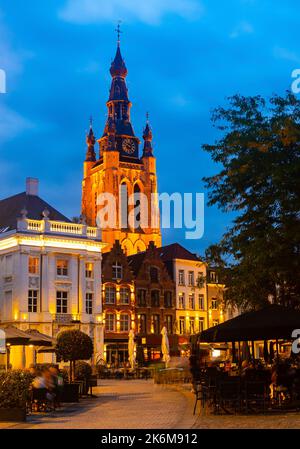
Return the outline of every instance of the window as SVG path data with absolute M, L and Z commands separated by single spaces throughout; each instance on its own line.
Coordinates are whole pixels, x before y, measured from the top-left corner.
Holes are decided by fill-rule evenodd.
M 199 294 L 198 298 L 199 302 L 199 310 L 203 310 L 205 309 L 204 304 L 204 296 L 203 294 Z
M 192 310 L 196 307 L 195 306 L 194 294 L 190 294 L 189 297 L 189 309 L 193 309 Z
M 13 260 L 12 255 L 7 255 L 5 258 L 5 275 L 8 277 L 12 275 L 13 267 Z
M 142 209 L 141 200 L 141 193 L 140 188 L 138 184 L 135 184 L 134 187 L 134 212 L 135 210 L 134 219 L 134 229 L 136 229 L 140 228 L 141 224 L 141 207 Z
M 38 274 L 39 272 L 39 259 L 40 258 L 36 257 L 29 256 L 28 265 L 28 270 L 30 274 Z
M 195 321 L 194 317 L 190 317 L 189 322 L 189 332 L 190 334 L 194 334 L 195 332 Z
M 171 308 L 172 306 L 172 292 L 170 291 L 165 291 L 164 294 L 164 307 L 167 308 Z
M 68 313 L 68 292 L 66 291 L 57 291 L 56 294 L 56 313 L 59 314 L 64 314 Z
M 155 314 L 157 315 L 152 315 L 153 331 L 155 334 L 159 334 L 160 332 L 160 315 L 159 315 Z
M 218 307 L 218 302 L 216 298 L 212 298 L 211 302 L 211 306 L 212 310 L 216 310 Z
M 123 332 L 128 332 L 130 328 L 130 316 L 127 314 L 121 314 L 120 317 L 120 331 Z
M 204 329 L 204 318 L 199 318 L 199 332 L 202 332 Z
M 66 260 L 57 260 L 56 266 L 57 268 L 57 275 L 60 276 L 68 276 L 68 261 Z
M 129 288 L 125 287 L 121 287 L 120 290 L 120 303 L 123 304 L 129 304 L 130 300 L 130 292 Z
M 38 308 L 38 290 L 29 290 L 28 293 L 28 312 L 32 313 L 36 313 Z
M 185 334 L 185 318 L 186 317 L 182 316 L 180 317 L 179 318 L 179 330 L 180 334 Z
M 89 279 L 93 279 L 94 275 L 94 264 L 89 262 L 90 263 L 86 263 L 85 268 L 85 277 Z
M 159 290 L 152 290 L 151 293 L 151 307 L 159 307 L 160 305 L 160 294 Z
M 93 312 L 93 293 L 86 293 L 86 313 L 91 315 Z
M 158 275 L 158 269 L 155 267 L 150 267 L 150 278 L 151 282 L 157 283 L 159 282 Z
M 180 293 L 178 299 L 179 309 L 184 309 L 185 307 L 185 298 L 184 293 Z
M 165 318 L 166 322 L 166 326 L 168 334 L 172 334 L 173 332 L 173 319 L 172 315 L 166 315 Z
M 139 333 L 144 334 L 146 334 L 146 316 L 145 314 L 141 314 L 139 318 Z
M 115 287 L 109 286 L 105 288 L 105 303 L 108 304 L 115 304 L 116 300 L 116 291 Z
M 203 273 L 199 272 L 198 274 L 197 281 L 197 287 L 199 288 L 203 288 L 204 286 L 204 277 Z
M 111 313 L 107 313 L 105 317 L 105 327 L 106 331 L 114 332 L 113 331 L 115 330 L 115 315 Z
M 185 284 L 184 279 L 184 270 L 179 270 L 178 275 L 178 283 L 179 285 L 183 285 Z
M 138 289 L 137 292 L 137 302 L 139 307 L 145 307 L 147 306 L 146 291 L 145 289 Z
M 219 324 L 219 320 L 213 320 L 212 324 L 213 326 L 217 326 Z
M 210 274 L 210 281 L 213 283 L 218 283 L 218 279 L 217 275 L 215 271 L 211 271 Z
M 9 291 L 5 291 L 4 294 L 3 313 L 3 315 L 1 316 L 5 317 L 6 320 L 11 320 L 12 318 L 13 311 L 12 310 L 12 292 L 11 290 Z
M 188 284 L 189 286 L 193 286 L 194 284 L 194 273 L 193 271 L 189 271 L 188 274 Z
M 122 265 L 120 263 L 116 262 L 115 262 L 112 267 L 112 276 L 113 280 L 118 280 L 122 279 L 123 273 L 122 275 L 123 270 L 122 269 Z

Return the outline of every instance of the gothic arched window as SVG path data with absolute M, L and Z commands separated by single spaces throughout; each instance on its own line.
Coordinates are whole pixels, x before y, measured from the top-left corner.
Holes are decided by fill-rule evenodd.
M 120 221 L 121 221 L 120 225 L 121 229 L 127 229 L 128 227 L 128 212 L 129 214 L 128 205 L 128 188 L 126 182 L 122 182 L 120 188 L 120 204 L 121 214 Z
M 141 227 L 141 214 L 140 210 L 141 206 L 140 194 L 141 192 L 140 188 L 138 184 L 135 184 L 134 188 L 135 200 L 134 209 L 139 211 L 136 215 L 135 213 L 134 228 L 136 229 L 140 227 Z

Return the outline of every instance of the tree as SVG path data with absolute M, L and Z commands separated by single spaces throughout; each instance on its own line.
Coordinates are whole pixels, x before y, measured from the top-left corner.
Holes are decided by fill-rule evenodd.
M 90 337 L 86 334 L 78 330 L 68 330 L 60 333 L 58 336 L 55 350 L 58 360 L 69 361 L 70 363 L 70 381 L 74 380 L 75 370 L 75 364 L 77 360 L 87 360 L 91 358 L 93 353 L 93 343 Z
M 219 243 L 209 248 L 206 255 L 208 262 L 218 265 L 222 277 L 227 286 L 226 295 L 227 300 L 240 306 L 249 307 L 265 304 L 271 296 L 278 303 L 298 306 L 300 301 L 300 142 L 300 101 L 288 91 L 284 97 L 274 95 L 267 101 L 260 96 L 248 97 L 237 95 L 229 98 L 229 105 L 227 109 L 220 107 L 213 112 L 212 121 L 222 135 L 214 145 L 204 144 L 203 149 L 208 151 L 215 162 L 221 165 L 220 173 L 203 179 L 209 189 L 209 205 L 216 205 L 224 212 L 234 212 L 233 224 L 226 232 Z

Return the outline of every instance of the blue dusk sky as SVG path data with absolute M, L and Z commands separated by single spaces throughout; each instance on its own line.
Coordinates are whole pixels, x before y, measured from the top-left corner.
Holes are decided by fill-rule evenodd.
M 69 217 L 80 215 L 82 165 L 86 150 L 85 137 L 90 115 L 94 116 L 94 130 L 97 138 L 102 134 L 106 115 L 106 103 L 110 81 L 109 67 L 116 50 L 116 22 L 122 20 L 121 50 L 129 72 L 127 79 L 132 108 L 132 120 L 136 134 L 141 138 L 146 111 L 150 111 L 150 121 L 152 126 L 160 192 L 203 192 L 208 197 L 201 178 L 217 172 L 218 168 L 201 149 L 201 144 L 213 142 L 216 136 L 210 121 L 212 108 L 225 103 L 225 98 L 236 93 L 247 95 L 282 93 L 291 86 L 291 70 L 300 67 L 299 31 L 300 27 L 300 0 L 42 0 L 2 0 L 0 4 L 0 68 L 5 70 L 7 75 L 7 93 L 0 95 L 0 152 L 1 198 L 23 191 L 26 176 L 38 177 L 40 181 L 40 196 Z M 185 240 L 184 229 L 163 231 L 163 244 L 179 242 L 194 252 L 203 253 L 206 247 L 219 239 L 230 223 L 230 217 L 217 209 L 205 207 L 205 233 L 201 240 Z

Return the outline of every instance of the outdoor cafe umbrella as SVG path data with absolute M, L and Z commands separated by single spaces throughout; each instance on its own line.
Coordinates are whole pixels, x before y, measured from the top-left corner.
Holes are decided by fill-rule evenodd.
M 136 357 L 135 344 L 135 340 L 134 342 L 135 335 L 133 330 L 132 328 L 129 332 L 128 348 L 129 360 L 132 370 L 133 368 L 134 370 Z
M 163 360 L 165 363 L 166 369 L 168 366 L 168 364 L 170 360 L 169 349 L 169 342 L 167 333 L 167 329 L 164 325 L 161 332 L 162 336 L 161 350 L 163 355 Z
M 249 346 L 247 341 L 245 341 L 243 342 L 242 351 L 242 359 L 248 362 L 249 362 L 251 357 L 250 356 L 250 351 Z
M 27 333 L 30 339 L 29 344 L 35 346 L 43 346 L 50 347 L 54 345 L 55 343 L 55 339 L 47 335 L 42 333 L 35 329 L 29 329 L 25 332 Z
M 271 340 L 269 348 L 269 357 L 270 363 L 272 363 L 274 359 L 275 354 L 274 353 L 274 344 Z
M 10 326 L 6 327 L 1 327 L 0 329 L 4 332 L 3 345 L 5 344 L 6 348 L 6 368 L 8 371 L 10 364 L 10 346 L 21 346 L 28 345 L 30 340 L 30 339 L 29 335 L 24 332 L 13 326 Z M 22 354 L 22 361 L 23 367 L 25 364 L 25 353 L 23 349 Z
M 1 330 L 4 331 L 5 335 L 6 344 L 13 346 L 21 346 L 29 344 L 30 338 L 30 336 L 26 333 L 20 330 L 13 326 L 10 326 L 6 327 L 1 327 Z
M 269 357 L 268 344 L 266 340 L 264 342 L 263 353 L 263 357 L 265 362 L 268 363 L 269 361 Z

